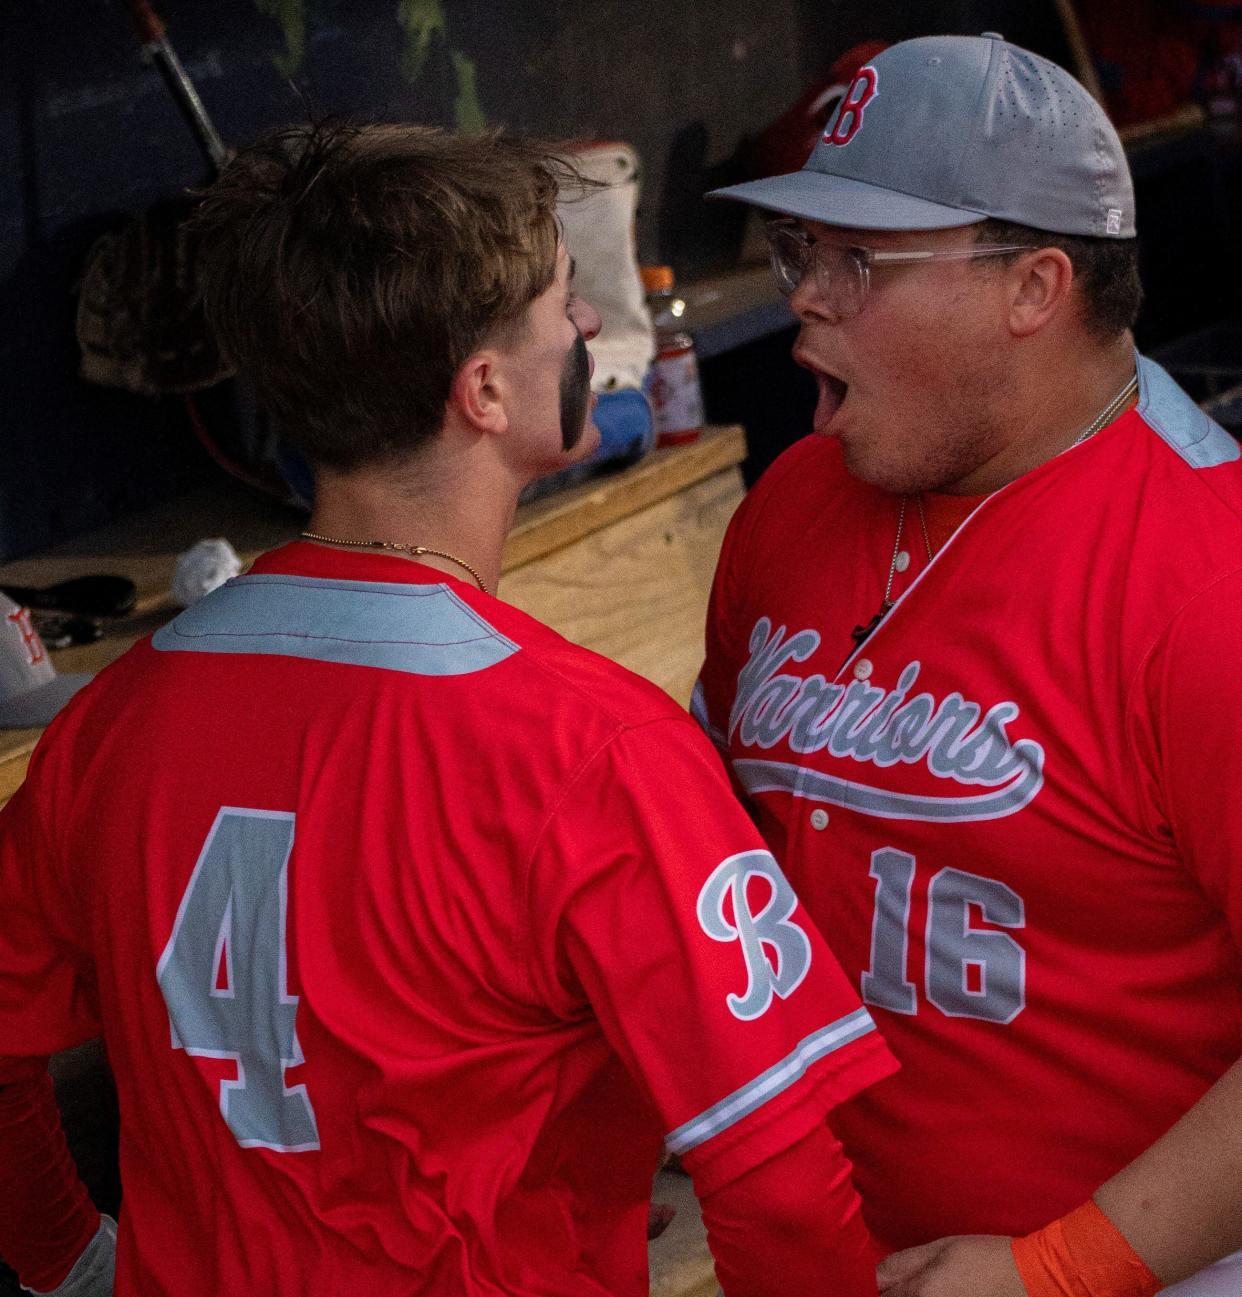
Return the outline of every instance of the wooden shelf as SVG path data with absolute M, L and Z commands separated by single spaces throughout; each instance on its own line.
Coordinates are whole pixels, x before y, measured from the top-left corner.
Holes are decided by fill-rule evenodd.
M 797 321 L 786 298 L 779 292 L 768 260 L 765 254 L 762 261 L 740 265 L 722 273 L 686 282 L 679 290 L 687 303 L 687 314 L 699 361 L 709 360 L 764 337 L 795 326 Z
M 696 443 L 657 451 L 633 467 L 615 475 L 605 475 L 520 508 L 502 559 L 502 572 L 506 573 L 573 543 L 606 526 L 633 515 L 717 473 L 739 464 L 746 454 L 744 432 L 739 426 L 710 429 Z

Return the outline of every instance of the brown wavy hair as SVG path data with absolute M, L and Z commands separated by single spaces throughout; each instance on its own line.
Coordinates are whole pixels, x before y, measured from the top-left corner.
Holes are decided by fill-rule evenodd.
M 561 186 L 585 184 L 572 167 L 542 144 L 497 132 L 467 136 L 424 126 L 332 123 L 277 129 L 237 156 L 205 192 L 192 224 L 198 240 L 201 288 L 207 317 L 224 352 L 253 382 L 281 435 L 313 463 L 344 471 L 404 458 L 440 429 L 453 377 L 463 362 L 484 343 L 509 341 L 523 325 L 528 307 L 554 280 L 559 231 L 554 208 Z

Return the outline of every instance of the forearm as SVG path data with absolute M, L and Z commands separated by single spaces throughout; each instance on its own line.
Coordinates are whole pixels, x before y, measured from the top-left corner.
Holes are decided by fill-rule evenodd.
M 1242 1246 L 1242 1216 L 1237 1203 L 1242 1178 L 1242 1060 L 1223 1076 L 1169 1131 L 1095 1192 L 1095 1201 L 1157 1276 L 1167 1284 L 1176 1282 Z
M 850 1167 L 840 1145 L 824 1125 L 798 1144 L 702 1199 L 703 1215 L 721 1286 L 726 1297 L 788 1297 L 791 1292 L 813 1297 L 874 1297 L 876 1249 L 861 1216 L 859 1199 L 850 1177 Z
M 1238 1186 L 1242 1178 L 1242 1065 L 1239 1061 L 1169 1131 L 1095 1192 L 1094 1199 L 1023 1239 L 977 1235 L 943 1239 L 892 1255 L 880 1267 L 880 1285 L 885 1297 L 1012 1297 L 1125 1297 L 1152 1293 L 1195 1274 L 1242 1246 L 1242 1215 L 1238 1210 Z
M 0 1168 L 0 1253 L 28 1288 L 49 1292 L 60 1284 L 99 1228 L 100 1218 L 79 1177 L 68 1150 L 45 1060 L 0 1059 Z

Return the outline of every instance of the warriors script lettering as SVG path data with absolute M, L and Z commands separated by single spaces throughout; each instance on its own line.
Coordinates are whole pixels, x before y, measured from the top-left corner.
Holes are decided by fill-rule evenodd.
M 1044 750 L 1033 739 L 1010 740 L 1006 729 L 1020 715 L 1017 704 L 1004 700 L 986 710 L 954 691 L 938 701 L 929 692 L 912 693 L 922 666 L 916 659 L 905 666 L 891 690 L 863 681 L 833 682 L 818 672 L 803 676 L 785 670 L 791 664 L 807 660 L 821 644 L 818 632 L 807 628 L 790 635 L 784 626 L 773 629 L 769 618 L 760 618 L 750 635 L 750 658 L 739 674 L 737 693 L 729 716 L 728 739 L 737 735 L 746 748 L 771 749 L 784 742 L 798 755 L 822 751 L 877 768 L 924 763 L 933 776 L 959 785 L 984 787 L 992 791 L 971 795 L 912 794 L 885 789 L 878 778 L 844 779 L 786 762 L 738 758 L 732 763 L 750 793 L 782 790 L 803 798 L 848 807 L 882 818 L 957 821 L 990 819 L 1011 815 L 1031 802 L 1043 785 Z

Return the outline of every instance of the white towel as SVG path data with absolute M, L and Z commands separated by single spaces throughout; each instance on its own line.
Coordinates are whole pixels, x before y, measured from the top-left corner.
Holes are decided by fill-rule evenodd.
M 574 291 L 597 309 L 602 319 L 601 333 L 589 346 L 596 361 L 592 389 L 599 393 L 620 388 L 639 388 L 656 348 L 638 269 L 634 226 L 639 194 L 639 161 L 636 151 L 628 144 L 608 142 L 589 145 L 565 156 L 586 176 L 608 186 L 580 198 L 568 198 L 557 206 L 567 248 L 576 261 Z

